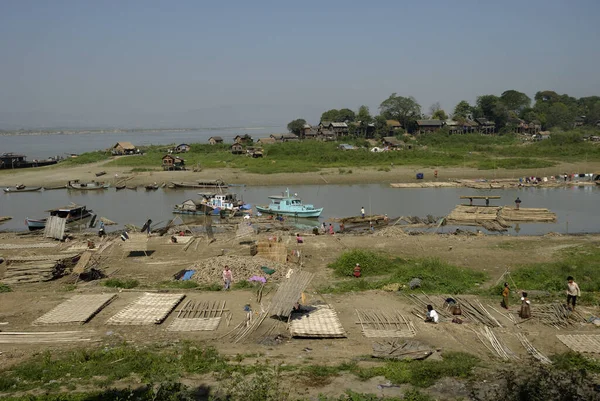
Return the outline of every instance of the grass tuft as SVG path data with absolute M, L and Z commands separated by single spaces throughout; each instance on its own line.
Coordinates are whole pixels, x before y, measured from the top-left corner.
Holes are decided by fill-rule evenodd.
M 107 287 L 120 288 L 127 289 L 131 289 L 139 286 L 139 282 L 137 280 L 133 279 L 116 279 L 112 278 L 114 279 L 107 279 L 107 280 L 103 282 L 103 285 Z
M 0 283 L 0 293 L 3 293 L 12 292 L 12 288 L 8 285 L 3 283 Z

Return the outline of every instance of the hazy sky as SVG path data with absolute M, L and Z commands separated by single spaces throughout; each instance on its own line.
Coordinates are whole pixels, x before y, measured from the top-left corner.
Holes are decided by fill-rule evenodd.
M 71 126 L 231 126 L 282 125 L 299 116 L 317 124 L 321 112 L 330 108 L 369 106 L 372 111 L 393 92 L 416 98 L 426 111 L 437 100 L 449 112 L 461 98 L 472 102 L 481 94 L 499 94 L 508 89 L 522 90 L 531 96 L 538 90 L 550 89 L 575 96 L 600 95 L 600 22 L 600 0 L 410 1 L 222 1 L 59 1 L 0 0 L 0 128 Z

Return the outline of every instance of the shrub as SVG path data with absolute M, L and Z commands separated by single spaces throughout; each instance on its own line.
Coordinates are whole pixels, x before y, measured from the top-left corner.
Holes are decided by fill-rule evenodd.
M 360 264 L 363 277 L 364 276 L 376 276 L 392 272 L 394 268 L 394 264 L 391 259 L 378 253 L 372 251 L 357 249 L 345 252 L 335 261 L 327 266 L 334 269 L 336 275 L 341 276 L 351 276 L 356 263 Z
M 109 287 L 117 288 L 130 289 L 134 288 L 138 286 L 139 286 L 139 282 L 137 280 L 131 279 L 123 279 L 125 280 L 117 279 L 107 279 L 103 284 L 104 286 Z
M 0 293 L 12 292 L 12 288 L 6 284 L 2 283 L 0 283 Z

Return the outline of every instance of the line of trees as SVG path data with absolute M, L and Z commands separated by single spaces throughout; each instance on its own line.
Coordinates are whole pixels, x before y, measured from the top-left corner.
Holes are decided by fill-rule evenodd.
M 351 125 L 351 133 L 366 135 L 369 130 L 369 123 L 374 125 L 375 135 L 390 132 L 385 120 L 397 120 L 407 132 L 411 132 L 415 130 L 417 120 L 424 119 L 446 120 L 450 118 L 460 123 L 471 119 L 485 118 L 494 122 L 498 133 L 509 132 L 521 122 L 539 124 L 543 130 L 573 128 L 575 124 L 598 127 L 600 123 L 600 96 L 594 96 L 577 98 L 547 90 L 536 93 L 533 100 L 524 93 L 516 90 L 508 90 L 499 95 L 483 95 L 478 97 L 474 106 L 465 100 L 460 101 L 454 108 L 451 114 L 442 109 L 438 101 L 429 107 L 429 113 L 423 113 L 421 106 L 413 96 L 406 97 L 393 93 L 379 105 L 379 115 L 372 116 L 367 106 L 361 105 L 357 112 L 347 108 L 326 110 L 321 116 L 321 121 L 355 123 Z M 306 122 L 303 118 L 288 123 L 288 130 L 293 133 L 300 134 Z

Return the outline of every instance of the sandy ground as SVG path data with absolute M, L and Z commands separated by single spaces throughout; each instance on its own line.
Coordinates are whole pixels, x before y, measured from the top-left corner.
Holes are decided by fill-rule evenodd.
M 132 177 L 126 185 L 142 185 L 154 183 L 168 183 L 172 181 L 190 181 L 219 178 L 229 183 L 253 185 L 352 184 L 375 183 L 416 182 L 415 176 L 417 172 L 423 172 L 426 180 L 434 180 L 434 170 L 438 170 L 438 181 L 446 181 L 456 179 L 476 179 L 515 178 L 527 176 L 547 176 L 565 173 L 572 173 L 600 171 L 600 162 L 562 163 L 556 167 L 537 169 L 499 170 L 479 170 L 471 168 L 454 167 L 448 168 L 439 167 L 393 166 L 389 172 L 378 171 L 376 167 L 359 168 L 350 166 L 352 174 L 340 174 L 338 169 L 327 168 L 317 172 L 301 173 L 253 174 L 236 169 L 206 169 L 201 172 L 183 171 L 159 171 L 132 173 L 130 167 L 108 167 L 104 165 L 110 161 L 71 167 L 51 166 L 39 168 L 0 171 L 0 187 L 13 186 L 20 183 L 29 186 L 54 186 L 66 184 L 68 180 L 78 179 L 83 182 L 94 181 L 104 181 L 112 184 L 125 178 Z M 107 174 L 98 178 L 95 174 L 104 170 Z
M 493 285 L 507 268 L 523 263 L 552 261 L 556 251 L 573 246 L 600 243 L 600 235 L 524 237 L 430 235 L 391 237 L 352 234 L 329 236 L 306 236 L 305 244 L 296 244 L 288 233 L 282 232 L 283 241 L 289 250 L 298 249 L 305 255 L 303 266 L 289 265 L 295 269 L 301 268 L 316 274 L 306 293 L 307 303 L 326 302 L 334 307 L 347 334 L 347 339 L 287 339 L 279 345 L 262 345 L 258 343 L 262 338 L 258 333 L 243 344 L 234 344 L 228 337 L 220 338 L 244 319 L 243 306 L 248 303 L 259 309 L 252 291 L 206 292 L 195 290 L 168 290 L 185 294 L 188 299 L 217 301 L 225 299 L 232 314 L 230 327 L 223 321 L 216 332 L 174 333 L 165 330 L 174 318 L 174 312 L 161 325 L 143 326 L 107 326 L 106 320 L 141 295 L 142 289 L 120 291 L 102 286 L 101 281 L 79 282 L 75 290 L 70 291 L 65 278 L 47 283 L 15 285 L 12 293 L 0 293 L 0 321 L 9 323 L 0 327 L 2 331 L 83 330 L 90 331 L 100 344 L 113 343 L 124 340 L 134 344 L 171 343 L 183 340 L 199 341 L 214 346 L 227 355 L 261 353 L 259 359 L 297 365 L 310 364 L 336 364 L 369 355 L 373 340 L 363 337 L 355 312 L 356 308 L 395 310 L 413 320 L 417 330 L 416 339 L 443 351 L 462 351 L 476 354 L 487 363 L 501 365 L 471 331 L 478 326 L 472 323 L 458 325 L 446 322 L 433 326 L 420 321 L 410 313 L 414 305 L 400 293 L 377 291 L 343 294 L 321 294 L 316 290 L 334 279 L 327 265 L 347 249 L 370 248 L 407 258 L 438 257 L 450 263 L 488 272 L 492 279 L 483 285 Z M 118 242 L 102 254 L 102 270 L 116 278 L 137 279 L 148 291 L 157 288 L 157 283 L 168 280 L 178 271 L 191 266 L 197 261 L 224 253 L 249 257 L 249 246 L 233 241 L 231 233 L 217 235 L 217 242 L 202 241 L 198 248 L 191 247 L 184 253 L 182 245 L 169 243 L 166 237 L 151 237 L 147 248 L 156 251 L 147 257 L 127 257 Z M 64 325 L 48 327 L 32 326 L 34 320 L 73 295 L 102 292 L 118 292 L 118 297 L 89 322 L 83 326 Z M 517 326 L 503 316 L 492 312 L 504 327 L 496 329 L 497 334 L 519 357 L 527 359 L 526 352 L 514 334 L 518 332 L 525 333 L 536 348 L 546 355 L 569 350 L 555 338 L 558 331 L 531 320 Z M 339 394 L 345 389 L 380 394 L 376 384 L 386 383 L 384 378 L 375 378 L 363 383 L 351 376 L 342 375 L 329 383 L 316 387 L 303 383 L 294 387 L 294 393 L 300 396 L 313 396 L 319 393 L 332 395 Z M 47 349 L 67 349 L 80 346 L 75 344 L 14 345 L 0 344 L 0 366 L 9 366 Z M 8 233 L 0 235 L 0 244 L 16 244 L 41 241 L 37 238 Z M 1 250 L 0 255 L 45 254 L 58 252 L 54 249 Z M 567 330 L 561 330 L 560 334 L 589 332 L 595 328 L 582 326 Z M 285 324 L 268 322 L 276 326 L 273 334 L 280 333 L 288 337 Z M 385 389 L 385 396 L 399 395 L 402 389 Z M 455 397 L 461 394 L 444 394 L 444 386 L 440 387 L 438 397 Z M 484 300 L 484 304 L 498 304 L 497 300 Z M 5 263 L 0 268 L 0 278 L 4 275 Z M 517 307 L 509 311 L 516 316 Z M 256 360 L 251 358 L 244 363 L 252 363 Z M 75 239 L 83 244 L 84 237 Z M 263 302 L 268 302 L 271 292 Z M 365 366 L 374 363 L 366 361 Z

